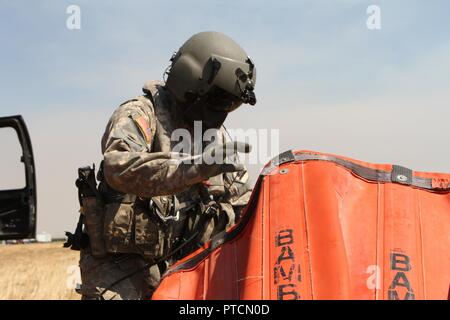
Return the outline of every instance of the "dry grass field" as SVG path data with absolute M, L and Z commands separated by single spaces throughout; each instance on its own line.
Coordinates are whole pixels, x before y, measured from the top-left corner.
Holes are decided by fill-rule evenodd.
M 74 289 L 75 285 L 79 280 L 78 264 L 79 252 L 67 249 L 62 247 L 62 242 L 56 242 L 52 243 L 19 244 L 15 245 L 0 245 L 0 300 L 11 299 L 43 299 L 47 300 L 66 299 L 80 299 L 80 295 L 76 293 Z

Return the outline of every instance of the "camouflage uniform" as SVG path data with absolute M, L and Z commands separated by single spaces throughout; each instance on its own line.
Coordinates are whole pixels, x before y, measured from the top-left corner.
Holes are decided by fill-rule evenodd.
M 247 202 L 251 191 L 247 183 L 248 174 L 244 171 L 217 175 L 208 179 L 202 171 L 194 166 L 180 166 L 178 162 L 173 162 L 173 149 L 179 141 L 171 141 L 172 132 L 179 128 L 184 128 L 194 135 L 192 126 L 186 125 L 181 108 L 170 93 L 166 90 L 161 82 L 149 81 L 143 88 L 144 94 L 122 104 L 113 114 L 106 128 L 102 141 L 102 151 L 104 156 L 102 184 L 114 193 L 122 195 L 121 201 L 110 201 L 105 204 L 104 227 L 104 243 L 108 253 L 105 257 L 94 257 L 88 248 L 82 250 L 80 261 L 82 276 L 82 291 L 83 299 L 137 299 L 149 297 L 158 283 L 162 266 L 142 271 L 110 288 L 110 284 L 170 250 L 173 239 L 167 240 L 167 227 L 151 212 L 148 204 L 150 199 L 157 203 L 163 215 L 168 215 L 171 207 L 180 204 L 194 204 L 198 202 L 204 189 L 218 200 L 220 208 L 217 218 L 209 220 L 199 236 L 200 244 L 207 242 L 213 234 L 221 231 L 235 223 L 236 215 Z M 185 232 L 190 233 L 195 217 L 191 215 L 185 219 Z M 219 142 L 227 140 L 222 128 L 216 138 Z M 191 152 L 197 155 L 196 145 L 190 145 Z

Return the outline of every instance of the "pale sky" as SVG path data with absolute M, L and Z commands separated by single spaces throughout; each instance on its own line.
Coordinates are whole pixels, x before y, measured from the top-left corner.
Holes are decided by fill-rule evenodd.
M 370 162 L 393 163 L 424 171 L 450 172 L 450 105 L 450 3 L 444 0 L 426 1 L 380 1 L 324 0 L 268 2 L 254 1 L 50 1 L 0 0 L 0 116 L 22 114 L 29 128 L 34 149 L 37 173 L 38 207 L 38 232 L 46 231 L 60 238 L 66 230 L 73 231 L 78 215 L 78 205 L 75 185 L 76 169 L 80 166 L 101 161 L 100 140 L 107 121 L 114 109 L 125 100 L 140 94 L 142 85 L 146 80 L 160 79 L 171 55 L 192 34 L 207 30 L 224 32 L 239 42 L 255 62 L 258 72 L 256 87 L 258 102 L 255 107 L 244 106 L 229 116 L 226 123 L 229 128 L 280 129 L 280 151 L 291 149 L 306 149 L 343 155 Z M 81 8 L 81 30 L 69 30 L 66 26 L 66 9 L 72 3 Z M 381 10 L 381 30 L 369 30 L 366 25 L 368 5 L 377 4 Z M 261 166 L 250 166 L 254 179 Z M 6 170 L 5 179 L 9 179 L 12 171 Z M 11 163 L 2 157 L 2 166 Z

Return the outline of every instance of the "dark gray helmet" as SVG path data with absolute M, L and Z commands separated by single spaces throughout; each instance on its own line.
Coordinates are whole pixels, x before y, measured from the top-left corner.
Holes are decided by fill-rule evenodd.
M 243 103 L 256 104 L 254 89 L 256 77 L 256 70 L 252 61 L 241 47 L 229 37 L 219 32 L 202 32 L 194 35 L 184 43 L 180 49 L 172 56 L 170 69 L 167 73 L 166 87 L 176 98 L 180 103 L 191 102 L 213 92 L 218 100 L 226 95 L 235 101 L 226 107 L 229 113 Z

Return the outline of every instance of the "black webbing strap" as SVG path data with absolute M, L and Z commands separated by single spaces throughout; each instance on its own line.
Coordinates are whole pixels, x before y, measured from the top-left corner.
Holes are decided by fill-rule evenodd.
M 414 176 L 412 170 L 398 165 L 393 165 L 391 172 L 369 168 L 350 161 L 339 158 L 334 156 L 309 153 L 292 153 L 291 150 L 283 153 L 279 156 L 274 158 L 267 167 L 263 169 L 262 175 L 269 175 L 275 168 L 284 163 L 295 161 L 325 161 L 332 162 L 347 169 L 356 175 L 368 181 L 388 183 L 397 183 L 433 191 L 450 191 L 450 182 L 446 187 L 444 186 L 434 187 L 431 178 L 425 178 Z

